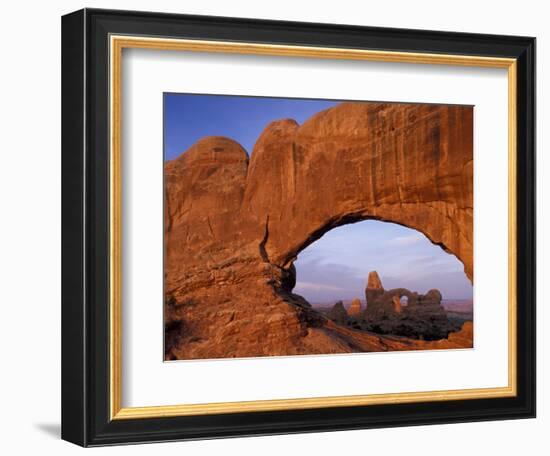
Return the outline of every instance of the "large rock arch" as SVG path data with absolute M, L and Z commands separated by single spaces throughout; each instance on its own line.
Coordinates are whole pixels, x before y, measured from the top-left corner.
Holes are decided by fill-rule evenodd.
M 166 163 L 165 246 L 165 288 L 178 304 L 168 312 L 170 318 L 182 320 L 184 328 L 180 346 L 173 350 L 176 357 L 252 356 L 266 354 L 319 353 L 365 350 L 369 344 L 341 334 L 308 308 L 307 302 L 292 293 L 294 260 L 300 251 L 334 227 L 366 219 L 390 221 L 418 230 L 461 261 L 469 278 L 473 279 L 473 212 L 472 107 L 389 103 L 344 103 L 315 115 L 301 126 L 292 120 L 276 121 L 267 126 L 255 145 L 250 161 L 243 147 L 228 138 L 206 137 L 174 161 Z

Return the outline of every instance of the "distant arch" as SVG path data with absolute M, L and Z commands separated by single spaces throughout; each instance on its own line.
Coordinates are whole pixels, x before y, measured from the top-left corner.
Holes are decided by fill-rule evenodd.
M 424 260 L 426 254 L 435 261 L 456 272 L 460 272 L 462 264 L 454 255 L 450 255 L 439 246 L 430 244 L 429 240 L 414 230 L 379 221 L 368 220 L 336 228 L 326 233 L 318 240 L 310 244 L 293 260 L 289 269 L 291 279 L 284 280 L 283 286 L 286 291 L 305 297 L 312 304 L 351 300 L 365 294 L 368 272 L 363 275 L 352 274 L 344 275 L 345 266 L 359 268 L 367 266 L 373 270 L 382 267 L 389 276 L 394 277 L 393 283 L 399 284 L 397 269 L 387 269 L 394 266 L 399 269 L 402 264 L 401 259 L 406 262 L 415 261 L 417 253 L 406 253 L 399 241 L 409 242 L 412 237 L 415 248 L 419 248 Z M 437 281 L 426 283 L 425 279 L 421 284 L 401 282 L 410 288 L 384 289 L 385 298 L 393 301 L 396 308 L 415 306 L 418 302 L 420 296 L 429 288 L 439 288 L 441 284 Z M 379 257 L 379 253 L 361 244 L 368 244 L 373 238 L 382 243 L 389 242 L 385 248 L 388 255 L 392 258 L 391 263 L 385 263 L 383 255 Z M 357 263 L 357 254 L 360 248 L 363 261 Z M 463 285 L 468 276 L 457 276 Z M 348 243 L 338 244 L 343 239 L 348 239 Z M 332 238 L 331 231 L 340 232 Z M 338 281 L 333 278 L 342 276 Z M 353 239 L 353 244 L 349 243 L 349 239 Z M 344 269 L 339 269 L 339 265 L 343 265 Z M 367 295 L 367 308 L 369 299 Z M 316 252 L 317 246 L 321 246 Z

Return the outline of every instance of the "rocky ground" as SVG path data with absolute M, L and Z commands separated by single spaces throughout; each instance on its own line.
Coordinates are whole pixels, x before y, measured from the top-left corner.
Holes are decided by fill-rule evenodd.
M 448 337 L 440 340 L 428 341 L 395 335 L 382 335 L 347 324 L 340 324 L 331 320 L 318 310 L 278 300 L 275 296 L 271 304 L 263 303 L 272 313 L 267 319 L 264 313 L 251 314 L 246 303 L 237 306 L 231 301 L 220 296 L 220 304 L 214 309 L 204 311 L 192 303 L 176 304 L 173 299 L 165 304 L 168 323 L 165 335 L 165 356 L 166 360 L 185 359 L 201 359 L 234 357 L 303 355 L 414 350 L 424 350 L 458 348 L 471 348 L 473 344 L 473 326 L 471 322 L 465 322 L 457 332 L 450 333 Z M 299 311 L 291 306 L 297 305 Z M 216 326 L 210 324 L 214 319 Z M 258 293 L 258 299 L 262 299 Z
M 416 319 L 402 316 L 396 317 L 388 317 L 380 319 L 369 318 L 364 310 L 357 315 L 349 315 L 344 307 L 345 314 L 339 311 L 335 311 L 334 308 L 339 305 L 340 301 L 335 304 L 333 308 L 325 307 L 317 309 L 320 313 L 339 325 L 357 330 L 364 331 L 381 335 L 388 335 L 401 336 L 418 340 L 423 340 L 434 341 L 448 338 L 450 333 L 459 332 L 465 323 L 474 323 L 471 315 L 462 313 L 448 312 L 445 320 Z

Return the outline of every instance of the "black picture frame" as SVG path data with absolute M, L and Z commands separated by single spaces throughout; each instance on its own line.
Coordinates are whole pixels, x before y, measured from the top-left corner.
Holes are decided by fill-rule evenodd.
M 343 430 L 523 418 L 535 417 L 535 55 L 535 39 L 528 37 L 488 35 L 214 17 L 89 9 L 85 9 L 64 16 L 62 22 L 62 438 L 79 445 L 88 446 L 175 440 Z M 110 420 L 109 277 L 109 38 L 113 34 L 198 39 L 374 50 L 517 58 L 517 221 L 517 341 L 517 395 L 513 397 L 257 412 L 119 420 Z

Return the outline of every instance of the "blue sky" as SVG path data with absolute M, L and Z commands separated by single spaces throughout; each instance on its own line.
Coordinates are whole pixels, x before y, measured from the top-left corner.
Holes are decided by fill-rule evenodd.
M 339 299 L 346 300 L 356 298 L 364 299 L 364 291 L 369 271 L 376 270 L 379 274 L 385 289 L 403 287 L 423 294 L 433 287 L 440 290 L 444 299 L 472 299 L 472 286 L 464 272 L 462 263 L 455 257 L 443 251 L 440 247 L 433 244 L 420 232 L 396 224 L 372 220 L 368 220 L 335 228 L 301 252 L 295 262 L 297 273 L 297 284 L 294 291 L 303 296 L 311 303 L 328 303 Z
M 364 289 L 369 270 L 377 270 L 386 289 L 401 287 L 424 293 L 433 287 L 442 291 L 444 299 L 472 299 L 472 286 L 464 273 L 462 264 L 453 256 L 446 253 L 439 247 L 432 244 L 419 232 L 394 224 L 375 221 L 364 221 L 334 229 L 300 253 L 295 264 L 297 271 L 297 284 L 295 291 L 311 302 L 333 302 L 338 299 L 364 298 Z M 267 124 L 277 119 L 292 118 L 300 124 L 316 113 L 339 103 L 332 101 L 208 95 L 164 94 L 164 146 L 165 160 L 176 158 L 204 136 L 227 136 L 237 141 L 251 154 L 255 142 Z
M 165 160 L 171 160 L 184 152 L 197 141 L 205 136 L 227 136 L 237 141 L 251 154 L 255 142 L 267 124 L 274 120 L 286 118 L 292 118 L 301 124 L 315 113 L 338 104 L 338 102 L 319 100 L 309 100 L 274 98 L 209 95 L 165 94 L 164 99 L 164 144 Z

